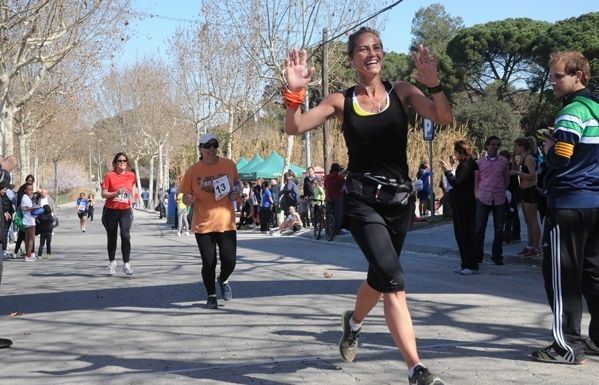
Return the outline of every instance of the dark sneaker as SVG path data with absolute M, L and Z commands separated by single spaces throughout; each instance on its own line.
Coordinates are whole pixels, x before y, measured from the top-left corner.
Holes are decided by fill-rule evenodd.
M 205 307 L 208 309 L 217 309 L 218 307 L 218 305 L 216 296 L 209 296 Z
M 356 331 L 352 331 L 350 324 L 350 320 L 353 315 L 353 311 L 347 311 L 343 313 L 341 320 L 343 333 L 339 343 L 339 348 L 342 359 L 347 362 L 352 362 L 357 354 L 358 348 L 358 337 L 360 333 L 361 328 Z
M 229 283 L 223 283 L 221 282 L 220 277 L 217 277 L 217 282 L 219 286 L 221 291 L 222 297 L 225 301 L 228 301 L 232 299 L 232 291 L 231 287 Z
M 599 355 L 599 347 L 592 341 L 590 337 L 586 337 L 582 342 L 583 350 L 585 354 L 592 355 Z
M 537 361 L 551 363 L 557 363 L 575 365 L 580 365 L 584 363 L 584 354 L 578 357 L 574 357 L 571 353 L 566 353 L 566 355 L 562 355 L 554 349 L 553 345 L 546 347 L 546 348 L 534 351 L 530 354 L 532 358 Z
M 504 265 L 504 261 L 502 256 L 498 256 L 496 257 L 492 257 L 492 261 L 493 261 L 495 265 Z
M 6 348 L 11 346 L 12 345 L 12 341 L 10 339 L 0 338 L 0 348 Z
M 421 365 L 419 365 L 414 369 L 414 373 L 409 378 L 409 385 L 444 385 L 444 383 L 438 376 L 431 373 L 428 369 Z

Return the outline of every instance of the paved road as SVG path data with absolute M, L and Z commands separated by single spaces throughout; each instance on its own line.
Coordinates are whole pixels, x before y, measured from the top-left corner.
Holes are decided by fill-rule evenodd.
M 205 293 L 200 281 L 200 261 L 193 237 L 179 237 L 160 222 L 155 214 L 137 211 L 134 225 L 132 263 L 135 275 L 127 279 L 119 269 L 116 276 L 106 277 L 105 236 L 99 222 L 89 225 L 87 233 L 80 232 L 72 210 L 63 210 L 54 243 L 54 258 L 30 264 L 18 259 L 5 262 L 0 301 L 0 335 L 14 340 L 13 348 L 0 350 L 0 385 L 51 384 L 248 384 L 274 385 L 291 384 L 407 384 L 406 370 L 386 328 L 380 303 L 365 323 L 359 354 L 354 364 L 341 362 L 337 349 L 340 313 L 353 306 L 354 294 L 365 274 L 366 262 L 348 235 L 331 242 L 316 241 L 307 236 L 269 237 L 253 232 L 239 232 L 238 266 L 231 280 L 235 298 L 216 310 L 204 309 Z M 528 360 L 529 350 L 549 342 L 550 313 L 544 297 L 539 264 L 513 256 L 522 243 L 506 248 L 506 266 L 484 263 L 480 275 L 464 277 L 451 272 L 458 264 L 451 226 L 444 224 L 410 232 L 402 258 L 407 277 L 409 301 L 423 361 L 445 377 L 447 384 L 599 384 L 599 358 L 589 356 L 585 365 L 575 367 L 538 363 Z M 585 314 L 583 331 L 589 325 Z

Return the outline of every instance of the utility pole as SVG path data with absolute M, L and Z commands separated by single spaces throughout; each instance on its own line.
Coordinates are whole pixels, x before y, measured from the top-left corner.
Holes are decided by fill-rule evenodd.
M 328 42 L 327 44 L 328 36 L 328 29 L 325 27 L 323 30 L 323 43 L 322 47 L 323 51 L 322 58 L 322 89 L 323 99 L 329 95 L 328 66 Z M 329 134 L 329 121 L 327 120 L 323 125 L 323 147 L 324 165 L 324 169 L 325 175 L 330 168 L 331 161 L 330 158 L 330 152 L 328 144 Z

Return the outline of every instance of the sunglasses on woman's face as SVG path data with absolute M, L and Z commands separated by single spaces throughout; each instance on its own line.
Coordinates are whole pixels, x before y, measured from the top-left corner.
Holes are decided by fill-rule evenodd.
M 202 148 L 207 149 L 213 148 L 216 149 L 220 146 L 219 145 L 217 142 L 210 142 L 202 145 Z
M 126 159 L 118 159 L 117 162 L 120 163 L 126 163 L 129 161 Z

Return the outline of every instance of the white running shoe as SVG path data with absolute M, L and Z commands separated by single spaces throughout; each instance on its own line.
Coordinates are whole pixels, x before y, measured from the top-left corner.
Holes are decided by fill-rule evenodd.
M 182 236 L 181 232 L 177 232 L 177 236 L 180 237 Z
M 189 230 L 188 232 L 187 230 L 185 233 L 186 236 L 189 236 L 190 234 Z
M 133 275 L 133 271 L 132 270 L 129 263 L 125 263 L 123 266 L 123 273 L 125 273 L 127 275 Z
M 32 253 L 31 256 L 25 256 L 25 261 L 28 262 L 35 262 L 37 260 L 35 254 Z
M 114 275 L 116 270 L 117 264 L 116 260 L 109 262 L 108 269 L 108 275 L 110 276 Z

